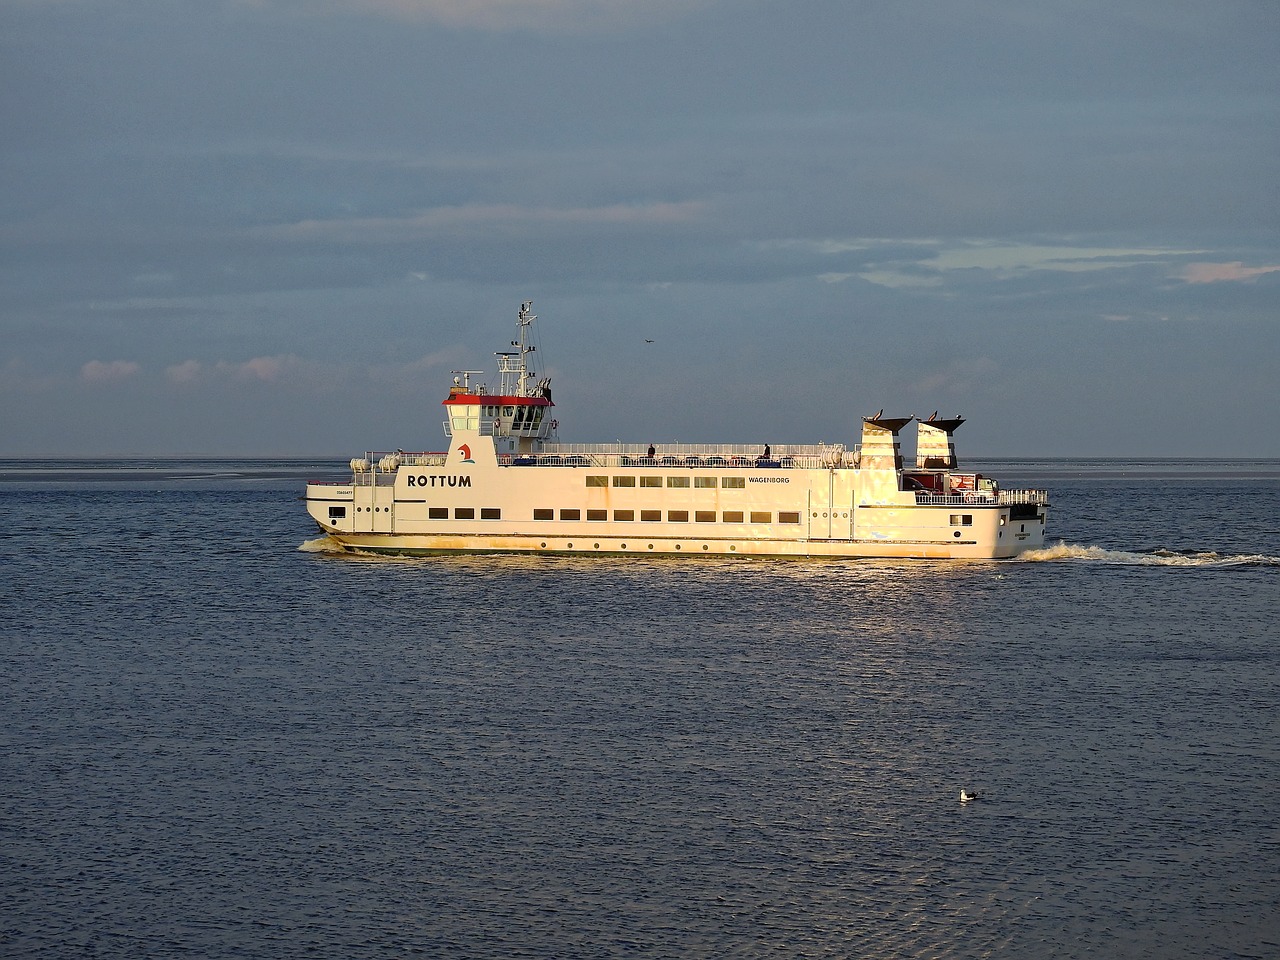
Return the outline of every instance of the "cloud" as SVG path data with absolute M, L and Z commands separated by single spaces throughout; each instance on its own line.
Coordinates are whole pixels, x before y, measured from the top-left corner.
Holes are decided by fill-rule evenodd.
M 1280 271 L 1280 265 L 1256 267 L 1245 267 L 1241 261 L 1225 263 L 1192 263 L 1185 266 L 1180 274 L 1181 279 L 1192 284 L 1201 284 L 1225 281 L 1251 281 L 1262 275 Z
M 203 367 L 198 361 L 188 360 L 182 363 L 170 366 L 165 371 L 165 377 L 169 382 L 177 384 L 187 384 L 195 382 L 199 379 L 203 371 Z
M 981 273 L 996 280 L 1007 280 L 1037 271 L 1077 273 L 1143 266 L 1205 252 L 1170 248 L 1075 246 L 1068 243 L 1042 244 L 972 239 L 948 241 L 933 239 L 878 240 L 873 239 L 800 241 L 822 255 L 854 258 L 858 268 L 821 273 L 819 279 L 828 283 L 837 283 L 856 278 L 884 287 L 899 288 L 939 286 L 947 274 L 962 272 Z
M 105 384 L 114 383 L 126 380 L 138 374 L 142 368 L 137 362 L 121 360 L 107 361 L 93 360 L 82 365 L 80 373 L 81 379 L 87 383 L 96 384 Z
M 702 5 L 698 0 L 328 0 L 326 6 L 330 9 L 436 23 L 452 27 L 494 31 L 527 30 L 550 33 L 576 33 L 618 30 L 643 23 L 653 23 L 677 18 Z
M 296 356 L 289 355 L 256 357 L 240 363 L 219 362 L 215 368 L 218 373 L 238 378 L 263 382 L 274 382 L 280 379 L 285 372 L 303 364 Z
M 945 369 L 939 369 L 925 375 L 912 385 L 917 392 L 924 394 L 936 394 L 959 395 L 968 394 L 984 388 L 996 380 L 1000 365 L 990 357 L 981 356 L 972 359 L 952 361 Z
M 407 217 L 392 217 L 310 220 L 292 224 L 263 228 L 258 232 L 277 239 L 375 243 L 412 241 L 439 236 L 443 233 L 466 233 L 474 230 L 490 236 L 495 231 L 518 232 L 530 227 L 544 228 L 556 225 L 592 226 L 597 225 L 633 226 L 664 225 L 694 222 L 705 214 L 707 205 L 702 201 L 638 203 L 594 207 L 524 207 L 512 204 L 468 205 L 435 208 Z

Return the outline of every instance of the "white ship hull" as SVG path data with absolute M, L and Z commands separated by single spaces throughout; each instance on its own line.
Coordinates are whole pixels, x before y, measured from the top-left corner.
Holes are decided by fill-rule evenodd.
M 636 458 L 608 450 L 573 457 L 586 465 L 544 466 L 498 463 L 490 438 L 462 435 L 454 443 L 472 452 L 474 463 L 452 454 L 402 455 L 391 470 L 364 472 L 355 483 L 309 483 L 307 490 L 308 511 L 336 547 L 373 553 L 420 555 L 464 553 L 528 553 L 835 558 L 1000 559 L 1045 546 L 1044 499 L 1024 491 L 945 494 L 898 490 L 896 471 L 889 491 L 881 473 L 843 466 L 740 468 L 699 465 L 634 466 Z
M 533 318 L 525 303 L 520 314 L 519 352 L 498 354 L 502 385 L 496 393 L 470 384 L 471 372 L 460 372 L 445 402 L 450 449 L 437 453 L 372 455 L 352 461 L 349 480 L 307 484 L 307 509 L 335 549 L 397 555 L 520 553 L 807 558 L 1001 559 L 1044 546 L 1047 496 L 1043 491 L 1001 491 L 993 480 L 958 470 L 951 436 L 963 419 L 920 421 L 914 468 L 905 468 L 897 433 L 914 418 L 864 417 L 861 445 L 851 451 L 840 445 L 737 447 L 571 446 L 558 442 L 548 380 L 529 388 L 527 329 Z

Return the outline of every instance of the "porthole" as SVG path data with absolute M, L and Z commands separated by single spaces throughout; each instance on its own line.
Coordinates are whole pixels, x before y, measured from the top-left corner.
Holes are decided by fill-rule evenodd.
M 627 546 L 626 543 L 621 543 L 620 546 L 621 549 L 626 549 Z
M 541 542 L 540 545 L 541 548 L 546 548 L 547 545 L 546 542 Z
M 959 538 L 961 535 L 961 531 L 957 530 L 958 531 L 955 531 L 953 535 L 955 538 Z
M 729 548 L 731 552 L 736 551 L 736 545 L 731 545 Z
M 702 548 L 705 551 L 709 549 L 709 546 L 705 544 L 704 544 Z
M 574 543 L 570 542 L 568 543 L 567 544 L 567 548 L 571 549 L 573 548 L 573 544 Z
M 680 544 L 676 544 L 674 549 L 678 551 L 681 550 L 681 546 Z
M 593 544 L 594 549 L 598 549 L 600 548 L 600 544 L 598 542 Z

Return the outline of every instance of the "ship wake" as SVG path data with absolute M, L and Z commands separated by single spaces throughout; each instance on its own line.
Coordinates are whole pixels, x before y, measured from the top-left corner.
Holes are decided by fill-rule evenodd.
M 345 553 L 345 547 L 337 540 L 327 535 L 323 535 L 314 539 L 308 540 L 299 545 L 297 549 L 302 552 L 317 553 Z
M 1093 546 L 1085 546 L 1061 542 L 1043 549 L 1026 551 L 1019 556 L 1020 560 L 1031 562 L 1070 562 L 1136 566 L 1201 567 L 1280 566 L 1280 558 L 1257 554 L 1222 554 L 1212 551 L 1175 551 L 1160 549 L 1144 552 L 1116 550 Z

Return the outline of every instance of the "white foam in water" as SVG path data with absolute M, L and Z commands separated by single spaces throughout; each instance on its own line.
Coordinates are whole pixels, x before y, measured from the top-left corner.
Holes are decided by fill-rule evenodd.
M 1095 546 L 1083 546 L 1061 542 L 1055 545 L 1038 550 L 1025 551 L 1018 559 L 1030 562 L 1043 562 L 1066 561 L 1129 565 L 1187 567 L 1214 567 L 1248 565 L 1280 565 L 1280 558 L 1260 555 L 1221 555 L 1212 551 L 1182 553 L 1164 550 L 1143 553 L 1107 549 Z
M 311 540 L 308 540 L 299 545 L 298 550 L 304 552 L 333 553 L 343 552 L 344 549 L 341 543 L 335 540 L 328 535 L 324 535 Z

